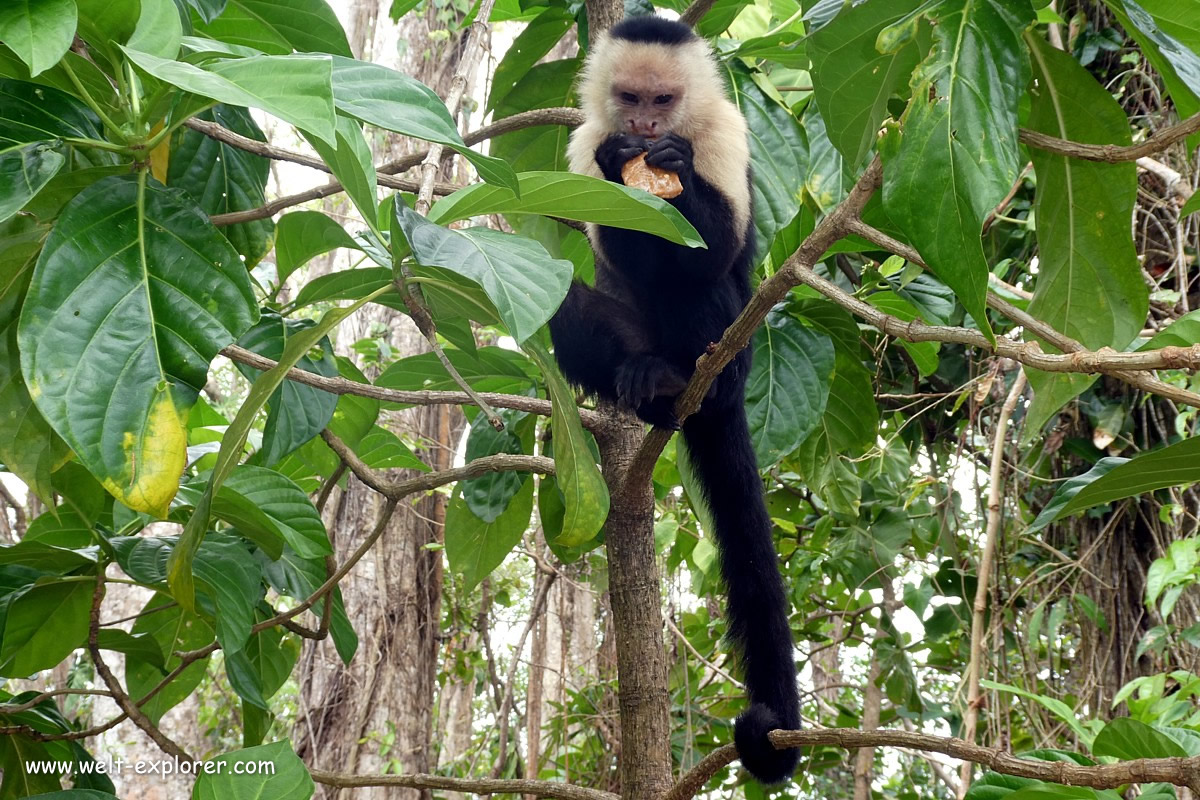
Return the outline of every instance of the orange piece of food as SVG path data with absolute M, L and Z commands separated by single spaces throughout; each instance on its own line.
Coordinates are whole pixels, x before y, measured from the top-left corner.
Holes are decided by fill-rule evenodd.
M 683 191 L 682 185 L 676 173 L 649 165 L 645 161 L 646 153 L 642 153 L 627 162 L 622 168 L 622 179 L 625 185 L 642 189 L 661 198 L 668 199 L 678 197 Z

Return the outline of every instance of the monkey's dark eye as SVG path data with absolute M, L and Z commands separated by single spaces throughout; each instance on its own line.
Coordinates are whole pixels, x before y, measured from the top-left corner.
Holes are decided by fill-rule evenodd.
M 670 103 L 673 99 L 673 95 L 667 94 L 656 96 L 655 101 L 654 101 L 656 105 L 665 105 Z
M 637 95 L 629 92 L 623 92 L 620 94 L 620 98 L 624 103 L 631 104 L 636 104 L 638 100 Z

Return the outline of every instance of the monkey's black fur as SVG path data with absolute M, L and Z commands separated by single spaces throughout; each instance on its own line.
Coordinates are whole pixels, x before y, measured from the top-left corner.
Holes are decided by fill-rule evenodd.
M 587 391 L 635 410 L 644 421 L 676 430 L 680 427 L 672 406 L 709 344 L 717 341 L 748 302 L 754 240 L 752 224 L 746 232 L 735 230 L 731 205 L 721 191 L 694 172 L 691 143 L 671 133 L 651 143 L 641 136 L 618 134 L 605 139 L 594 155 L 606 179 L 621 183 L 620 166 L 645 150 L 647 163 L 678 173 L 684 192 L 671 202 L 701 234 L 709 249 L 691 249 L 648 234 L 599 226 L 595 289 L 576 282 L 550 324 L 557 359 L 567 378 Z M 788 606 L 744 409 L 744 390 L 752 356 L 748 349 L 740 352 L 717 378 L 698 412 L 683 421 L 683 435 L 713 519 L 728 596 L 729 635 L 740 651 L 751 707 L 735 722 L 735 740 L 742 763 L 755 778 L 771 785 L 792 776 L 799 758 L 796 749 L 775 750 L 766 736 L 772 728 L 797 729 L 800 723 L 792 640 L 787 613 Z M 627 20 L 612 30 L 615 37 L 628 31 L 634 20 Z M 638 36 L 658 25 L 642 21 Z

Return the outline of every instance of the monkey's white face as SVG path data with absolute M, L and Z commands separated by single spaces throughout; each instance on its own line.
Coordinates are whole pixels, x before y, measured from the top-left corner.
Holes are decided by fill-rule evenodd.
M 636 64 L 620 70 L 614 76 L 608 103 L 613 130 L 652 138 L 664 135 L 674 130 L 684 115 L 685 89 L 682 83 L 651 69 L 638 70 Z

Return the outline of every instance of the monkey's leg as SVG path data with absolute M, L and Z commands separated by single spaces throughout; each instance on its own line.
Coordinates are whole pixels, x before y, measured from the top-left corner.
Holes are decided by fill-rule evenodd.
M 580 283 L 575 283 L 549 325 L 559 366 L 568 379 L 588 392 L 635 410 L 649 423 L 677 429 L 678 424 L 670 410 L 674 397 L 686 386 L 686 378 L 666 360 L 653 353 L 653 342 L 635 310 L 618 299 Z

